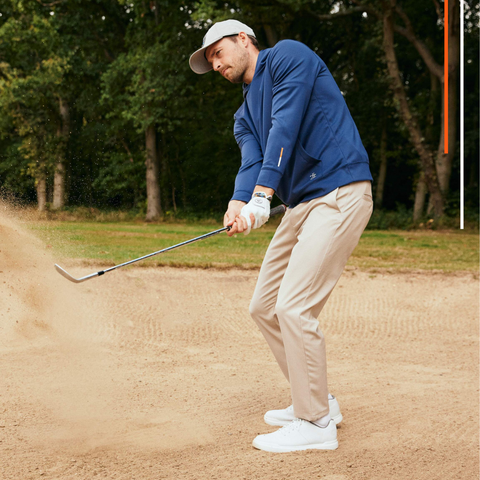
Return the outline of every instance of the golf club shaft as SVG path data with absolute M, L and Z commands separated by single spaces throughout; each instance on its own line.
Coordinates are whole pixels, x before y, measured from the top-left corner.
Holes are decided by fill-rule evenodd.
M 231 227 L 227 226 L 222 228 L 183 242 L 146 255 L 123 263 L 95 273 L 86 276 L 78 279 L 73 277 L 61 267 L 59 265 L 55 264 L 56 271 L 69 280 L 75 283 L 80 283 L 96 276 L 100 276 L 111 271 L 137 262 L 160 254 L 174 249 L 218 234 L 224 231 L 230 230 Z M 278 214 L 286 212 L 286 205 L 279 205 L 271 210 L 270 216 L 274 216 Z

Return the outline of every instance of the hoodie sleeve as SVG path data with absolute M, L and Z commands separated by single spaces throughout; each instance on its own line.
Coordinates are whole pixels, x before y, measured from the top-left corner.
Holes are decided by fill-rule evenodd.
M 262 165 L 263 155 L 260 146 L 255 137 L 241 117 L 235 119 L 234 132 L 235 137 L 241 151 L 242 163 L 238 173 L 236 177 L 234 193 L 231 200 L 240 200 L 248 203 L 251 199 L 252 193 L 257 183 L 257 179 Z
M 272 112 L 271 116 L 272 124 L 269 134 L 262 166 L 257 180 L 257 184 L 277 190 L 278 185 L 293 154 L 300 128 L 312 94 L 317 75 L 317 58 L 312 50 L 300 43 L 293 41 L 282 41 L 273 48 L 269 60 L 273 84 Z

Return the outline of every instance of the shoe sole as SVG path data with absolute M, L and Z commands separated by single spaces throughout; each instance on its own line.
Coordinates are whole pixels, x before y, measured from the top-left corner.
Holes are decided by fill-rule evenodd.
M 338 440 L 327 442 L 320 444 L 313 444 L 302 446 L 298 446 L 286 447 L 275 445 L 269 444 L 265 444 L 257 443 L 254 439 L 252 446 L 257 449 L 273 453 L 287 453 L 297 451 L 303 451 L 312 449 L 321 450 L 334 450 L 338 448 Z
M 265 423 L 272 426 L 284 426 L 289 424 L 292 420 L 286 421 L 282 421 L 265 415 L 264 418 Z M 343 419 L 343 415 L 341 413 L 337 415 L 332 417 L 332 419 L 336 425 L 337 425 L 341 423 Z

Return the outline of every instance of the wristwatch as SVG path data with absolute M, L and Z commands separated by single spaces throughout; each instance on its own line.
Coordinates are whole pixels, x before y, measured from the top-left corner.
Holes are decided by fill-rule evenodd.
M 257 197 L 266 198 L 270 203 L 272 200 L 272 195 L 268 195 L 264 192 L 255 192 L 254 194 L 253 192 L 252 198 Z

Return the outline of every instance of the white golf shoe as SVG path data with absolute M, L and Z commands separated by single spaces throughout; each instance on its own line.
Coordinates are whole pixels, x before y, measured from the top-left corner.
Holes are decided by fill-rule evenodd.
M 285 409 L 279 410 L 271 410 L 266 413 L 264 417 L 264 421 L 269 425 L 276 426 L 284 426 L 296 419 L 293 409 L 293 405 L 291 405 Z M 340 407 L 336 398 L 332 396 L 332 397 L 329 401 L 330 416 L 337 426 L 341 421 L 342 421 L 343 417 L 340 411 Z
M 270 452 L 279 453 L 308 450 L 308 449 L 335 450 L 338 446 L 336 424 L 332 419 L 327 426 L 323 428 L 316 425 L 308 421 L 296 418 L 285 426 L 274 432 L 269 434 L 258 435 L 253 441 L 252 446 L 258 449 Z

